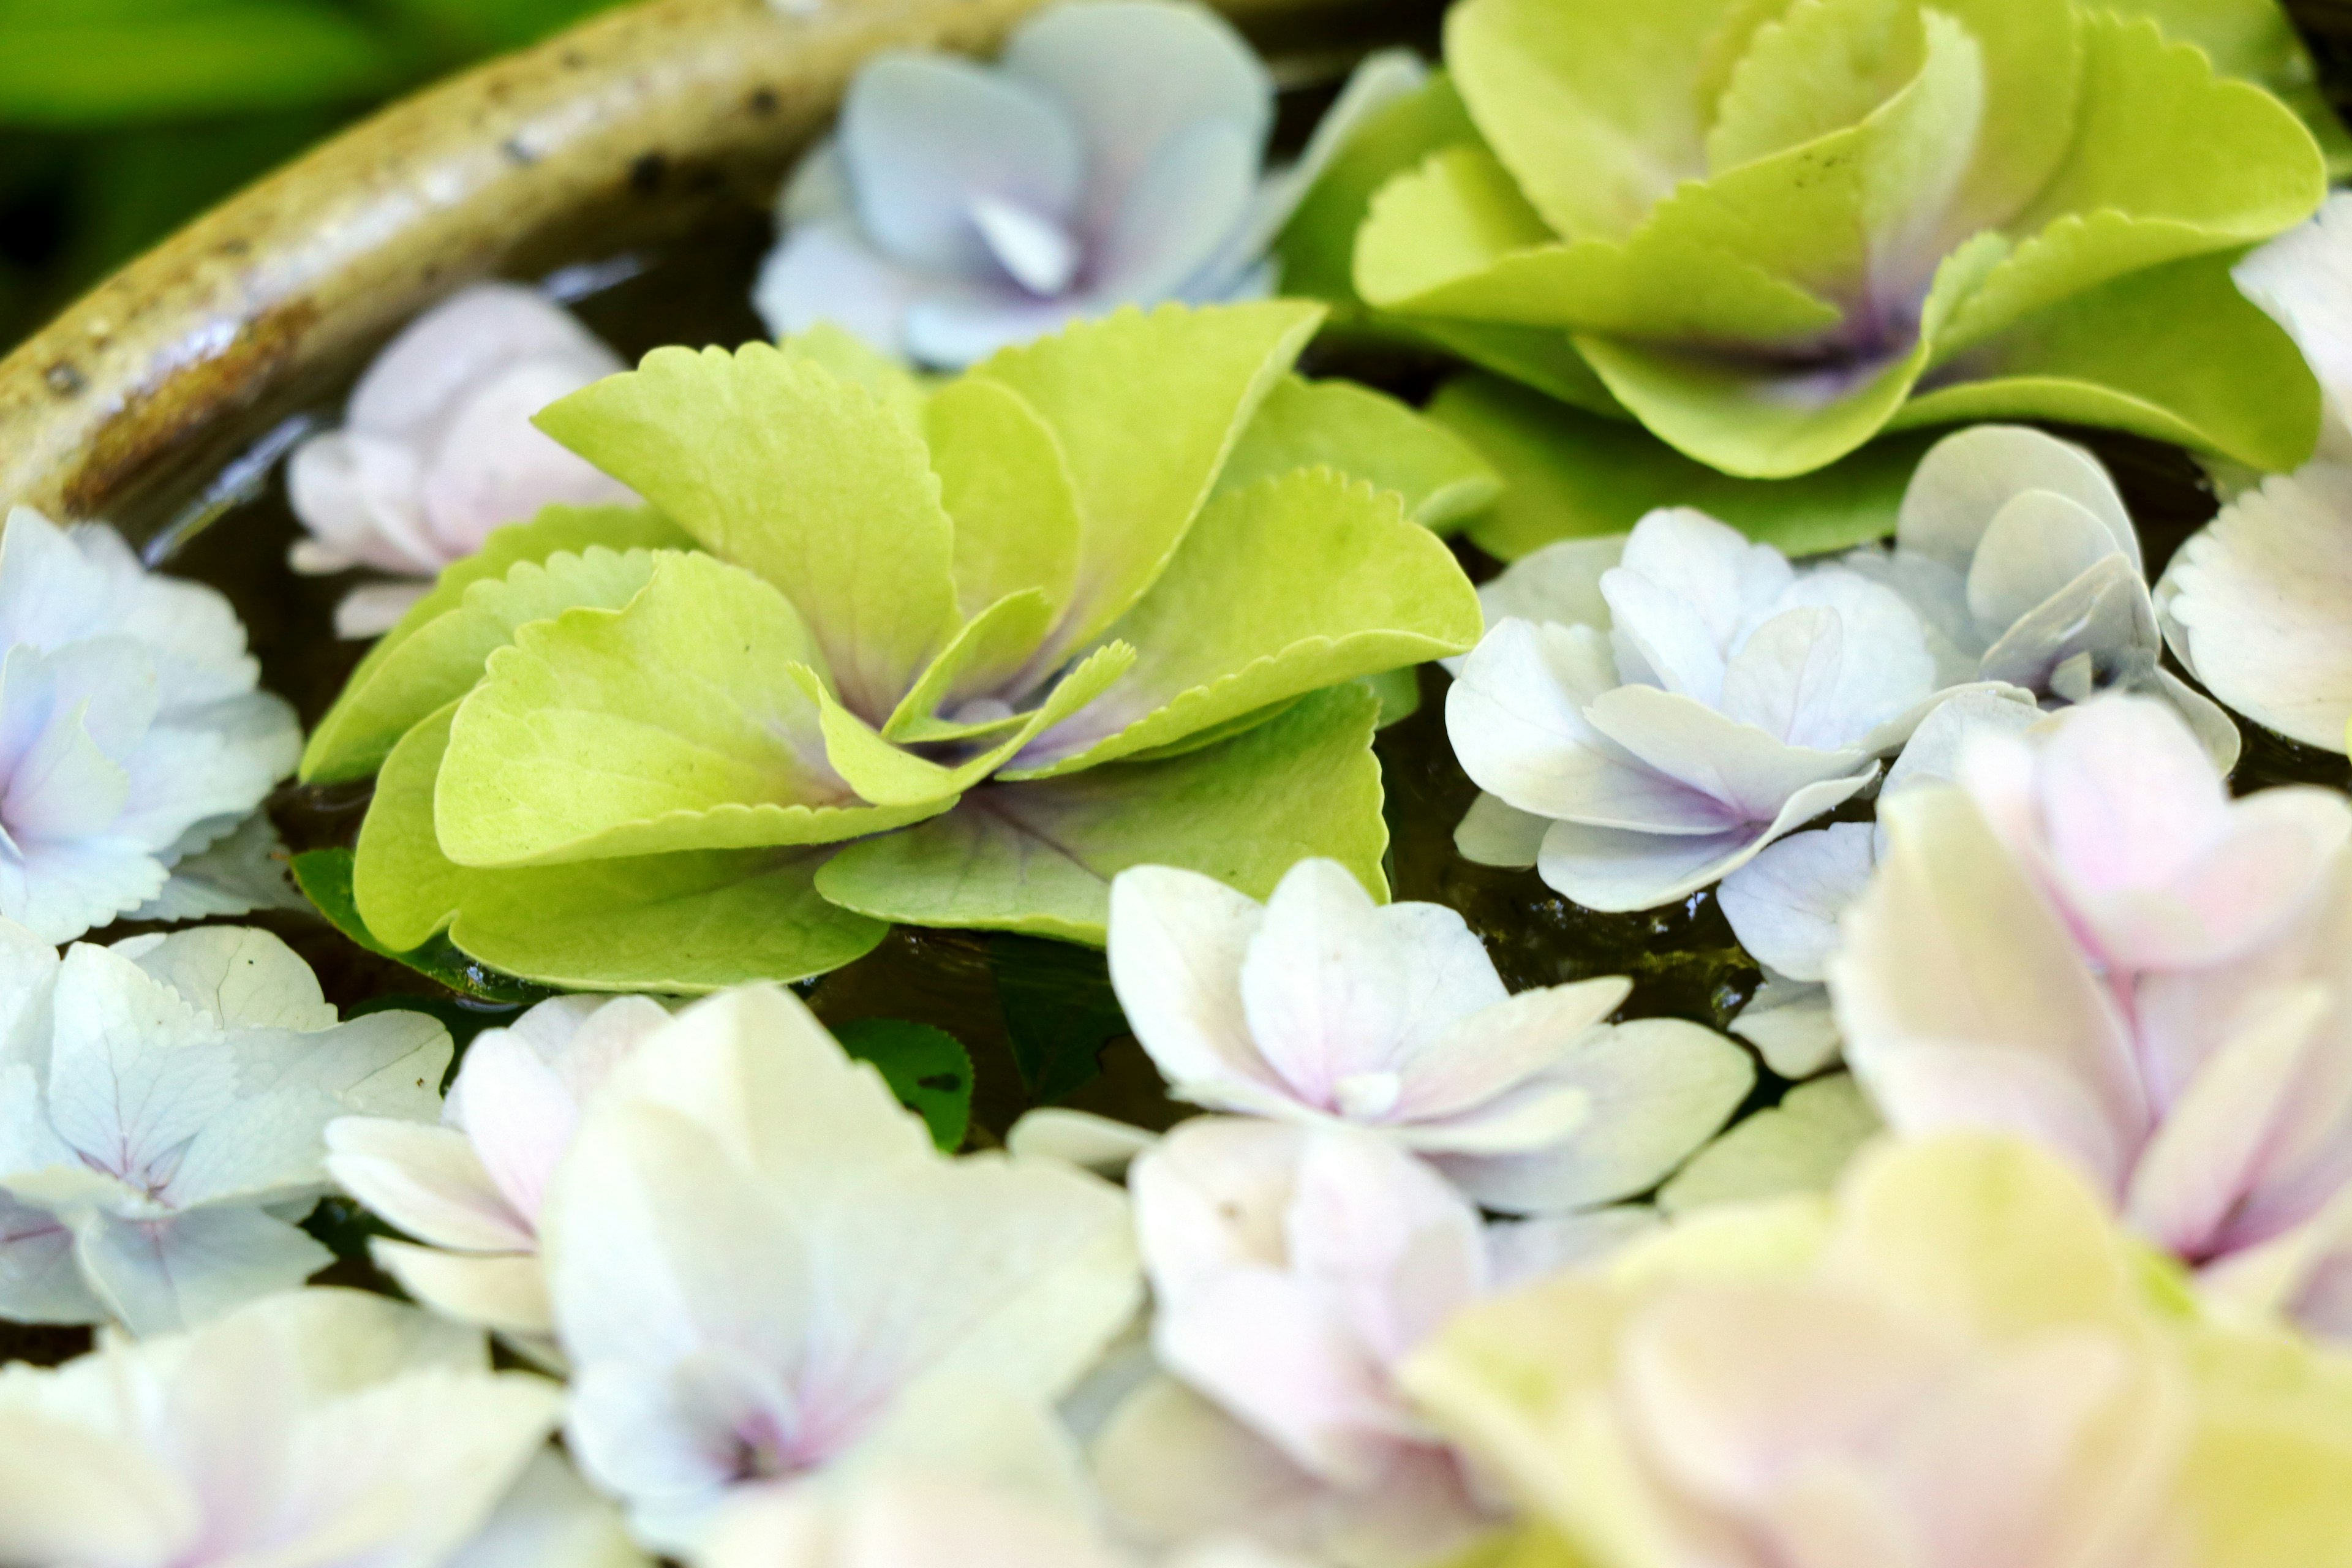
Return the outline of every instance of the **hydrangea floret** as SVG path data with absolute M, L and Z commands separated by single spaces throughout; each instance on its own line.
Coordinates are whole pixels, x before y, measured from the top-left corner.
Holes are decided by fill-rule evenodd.
M 591 1481 L 625 1503 L 639 1540 L 672 1552 L 706 1540 L 730 1505 L 757 1494 L 908 1466 L 988 1476 L 1003 1445 L 1031 1444 L 1048 1404 L 1067 1391 L 1137 1309 L 1141 1289 L 1125 1199 L 1115 1187 L 1065 1165 L 989 1153 L 955 1160 L 939 1152 L 922 1119 L 901 1109 L 875 1068 L 851 1061 L 796 998 L 775 987 L 745 987 L 695 1004 L 637 1049 L 593 1100 L 547 1194 L 539 1226 L 556 1336 L 572 1370 L 566 1441 Z
M 1357 239 L 1354 282 L 1363 297 L 1476 360 L 1591 410 L 1637 419 L 1671 447 L 1732 475 L 1776 477 L 1818 470 L 1885 430 L 1972 419 L 2032 417 L 2115 427 L 2281 469 L 2310 454 L 2319 399 L 2291 342 L 2230 285 L 2236 253 L 2307 218 L 2326 195 L 2321 149 L 2292 111 L 2259 87 L 2223 77 L 2198 45 L 2167 34 L 2162 7 L 2017 0 L 1695 0 L 1628 7 L 1557 0 L 1465 0 L 1447 16 L 1445 59 L 1469 125 L 1380 192 Z
M 2352 1461 L 2329 1433 L 2352 1409 L 2352 1383 L 2325 1353 L 2274 1331 L 2222 1327 L 2191 1311 L 2068 1168 L 2023 1142 L 1949 1135 L 1874 1150 L 1849 1173 L 1835 1195 L 1712 1211 L 1631 1247 L 1606 1268 L 1561 1275 L 1464 1312 L 1403 1373 L 1426 1414 L 1506 1486 L 1529 1519 L 1525 1562 L 1612 1568 L 1759 1568 L 1795 1563 L 1904 1563 L 2018 1568 L 2138 1568 L 2154 1561 L 2210 1568 L 2287 1556 L 2352 1530 Z
M 2074 1163 L 2138 1233 L 2203 1269 L 2213 1286 L 2292 1308 L 2344 1248 L 2340 1198 L 2352 1173 L 2352 1030 L 2347 933 L 2352 924 L 2352 808 L 2338 791 L 2293 785 L 2231 801 L 2203 751 L 2170 710 L 2147 699 L 2110 697 L 2070 711 L 2022 739 L 1979 739 L 1962 763 L 1963 785 L 1910 790 L 1882 804 L 1889 843 L 1869 889 L 1851 912 L 1829 975 L 1850 1062 L 1898 1132 L 1989 1127 L 2041 1141 Z M 2319 1326 L 2341 1332 L 2348 1324 L 2322 1313 Z
M 2336 195 L 2313 222 L 2252 252 L 2234 270 L 2241 288 L 2294 336 L 2326 393 L 2326 415 L 2316 459 L 2291 474 L 2273 476 L 2236 494 L 2210 525 L 2190 537 L 2176 553 L 2156 592 L 2167 639 L 2183 664 L 2229 708 L 2295 742 L 2342 754 L 2352 721 L 2352 624 L 2341 611 L 2352 595 L 2352 196 Z
M 668 350 L 545 411 L 541 426 L 640 492 L 660 512 L 554 510 L 457 568 L 377 647 L 312 739 L 303 772 L 315 782 L 379 774 L 352 871 L 358 913 L 385 948 L 407 952 L 440 931 L 488 966 L 568 988 L 681 992 L 824 972 L 871 949 L 892 921 L 1102 942 L 1111 876 L 1139 862 L 1182 865 L 1261 895 L 1302 855 L 1330 855 L 1377 888 L 1386 837 L 1370 735 L 1378 702 L 1353 679 L 1463 650 L 1478 631 L 1476 596 L 1444 546 L 1408 513 L 1431 497 L 1381 487 L 1383 432 L 1424 428 L 1402 405 L 1325 396 L 1286 373 L 1321 316 L 1316 306 L 1274 302 L 1119 315 L 996 356 L 961 379 L 928 390 L 836 334 L 735 353 Z
M 443 1104 L 438 1126 L 400 1117 L 343 1116 L 325 1128 L 326 1170 L 341 1188 L 414 1240 L 376 1239 L 370 1253 L 411 1297 L 454 1319 L 495 1330 L 525 1352 L 543 1358 L 552 1353 L 552 1329 L 538 1258 L 538 1217 L 549 1184 L 576 1131 L 584 1104 L 619 1066 L 670 1017 L 664 1006 L 645 997 L 565 996 L 535 1005 L 506 1027 L 486 1030 L 471 1041 Z
M 1734 871 L 1776 840 L 1875 783 L 1880 764 L 1946 694 L 1919 616 L 1895 592 L 1839 563 L 1794 566 L 1780 553 L 1699 512 L 1676 508 L 1649 515 L 1624 540 L 1550 546 L 1516 565 L 1489 602 L 1507 612 L 1464 662 L 1447 700 L 1447 732 L 1465 771 L 1485 793 L 1456 833 L 1462 853 L 1481 864 L 1535 866 L 1549 886 L 1592 910 L 1633 910 L 1674 902 Z
M 1270 293 L 1276 269 L 1267 251 L 1323 167 L 1363 119 L 1424 80 L 1424 68 L 1402 51 L 1379 52 L 1360 66 L 1293 165 L 1265 170 L 1276 92 L 1268 69 L 1228 22 L 1203 5 L 1159 0 L 1107 0 L 1050 7 L 1015 28 L 993 64 L 933 52 L 887 51 L 863 66 L 848 89 L 835 133 L 803 161 L 779 202 L 780 243 L 761 273 L 754 301 L 779 336 L 830 322 L 889 355 L 959 370 L 997 351 L 1129 304 L 1213 303 Z
M 1123 1534 L 1161 1547 L 1218 1535 L 1241 1535 L 1319 1561 L 1406 1565 L 1444 1561 L 1496 1527 L 1454 1454 L 1414 1415 L 1395 1383 L 1395 1368 L 1454 1313 L 1487 1291 L 1493 1279 L 1480 1215 L 1433 1170 L 1392 1142 L 1350 1129 L 1206 1116 L 1183 1122 L 1135 1164 L 1129 1177 L 1139 1241 L 1153 1290 L 1152 1343 L 1162 1374 L 1139 1385 L 1112 1414 L 1093 1448 L 1105 1505 Z
M 341 1023 L 307 963 L 271 933 L 216 926 L 58 952 L 20 927 L 0 921 L 0 1314 L 25 1321 L 74 1323 L 116 1321 L 142 1334 L 194 1324 L 269 1291 L 295 1288 L 333 1257 L 295 1224 L 329 1191 L 321 1130 L 334 1117 L 355 1111 L 422 1121 L 435 1115 L 452 1044 L 441 1024 L 424 1014 L 384 1010 Z
M 0 532 L 0 915 L 55 943 L 125 917 L 176 920 L 196 913 L 240 913 L 275 899 L 218 877 L 175 888 L 174 868 L 233 836 L 294 766 L 301 738 L 290 706 L 257 688 L 259 669 L 228 600 L 213 589 L 150 574 L 119 534 L 100 524 L 61 530 L 30 509 L 16 509 Z
M 289 503 L 309 532 L 289 552 L 297 572 L 326 575 L 362 568 L 390 579 L 351 588 L 336 608 L 336 631 L 348 639 L 373 637 L 394 626 L 448 563 L 477 552 L 496 527 L 530 519 L 550 503 L 614 504 L 634 500 L 624 487 L 533 428 L 530 418 L 551 402 L 625 367 L 618 356 L 562 308 L 529 288 L 489 282 L 465 289 L 411 322 L 376 358 L 352 391 L 341 427 L 308 437 L 293 452 L 286 473 Z
M 1601 1207 L 1649 1190 L 1723 1124 L 1753 1087 L 1753 1065 L 1738 1046 L 1697 1025 L 1667 1017 L 1607 1025 L 1632 988 L 1618 976 L 1507 994 L 1481 940 L 1453 909 L 1417 901 L 1378 906 L 1344 867 L 1311 859 L 1289 870 L 1264 905 L 1205 876 L 1161 867 L 1128 870 L 1113 885 L 1109 955 L 1113 985 L 1138 1037 L 1179 1098 L 1220 1111 L 1306 1125 L 1344 1125 L 1429 1159 L 1477 1203 L 1498 1211 L 1553 1214 Z
M 124 1568 L 226 1568 L 261 1562 L 332 1568 L 370 1565 L 643 1568 L 611 1514 L 543 1446 L 560 1414 L 560 1389 L 535 1375 L 493 1373 L 483 1337 L 381 1297 L 337 1288 L 270 1296 L 198 1331 L 130 1344 L 116 1341 L 61 1369 L 7 1366 L 0 1378 L 0 1561 L 30 1563 L 105 1563 Z

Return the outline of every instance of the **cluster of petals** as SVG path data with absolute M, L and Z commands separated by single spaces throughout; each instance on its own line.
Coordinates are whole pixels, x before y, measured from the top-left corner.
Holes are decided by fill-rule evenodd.
M 887 353 L 950 369 L 1125 304 L 1212 303 L 1267 294 L 1275 279 L 1267 250 L 1323 167 L 1366 116 L 1422 83 L 1423 69 L 1406 55 L 1379 54 L 1360 68 L 1296 164 L 1269 173 L 1264 167 L 1275 111 L 1275 86 L 1265 66 L 1234 29 L 1204 5 L 1165 0 L 1107 0 L 1053 7 L 1016 29 L 993 66 L 940 53 L 887 52 L 866 65 L 851 85 L 835 135 L 809 156 L 782 195 L 779 244 L 760 276 L 754 302 L 780 337 L 830 321 Z
M 1311 859 L 1295 865 L 1263 905 L 1204 875 L 1160 866 L 1123 871 L 1112 883 L 1109 956 L 1112 982 L 1139 1040 L 1179 1099 L 1231 1114 L 1358 1130 L 1428 1159 L 1474 1201 L 1501 1212 L 1556 1214 L 1598 1208 L 1648 1190 L 1721 1126 L 1752 1087 L 1752 1062 L 1733 1041 L 1676 1018 L 1605 1024 L 1631 989 L 1616 976 L 1508 994 L 1480 940 L 1454 910 L 1412 901 L 1379 906 L 1339 863 Z
M 2173 710 L 2147 699 L 2105 697 L 2021 737 L 1983 739 L 1961 760 L 1961 785 L 1908 791 L 1883 804 L 1888 842 L 1869 890 L 1849 913 L 1829 977 L 1850 1062 L 1897 1131 L 1991 1127 L 2042 1141 L 2083 1170 L 2138 1232 L 2204 1270 L 2213 1283 L 2284 1303 L 2338 1330 L 2324 1302 L 2299 1300 L 2331 1270 L 2336 1208 L 2352 1172 L 2352 813 L 2340 793 L 2305 786 L 2268 790 L 2232 803 L 2205 752 Z
M 122 916 L 155 919 L 243 911 L 254 902 L 187 897 L 173 885 L 174 867 L 236 834 L 276 783 L 292 772 L 301 744 L 294 712 L 281 699 L 257 690 L 258 668 L 228 600 L 212 589 L 149 574 L 119 534 L 97 524 L 61 530 L 32 510 L 12 510 L 0 535 L 0 914 L 51 942 L 65 942 Z
M 337 607 L 337 630 L 345 637 L 375 637 L 396 623 L 445 565 L 478 551 L 489 532 L 502 524 L 528 521 L 548 504 L 630 503 L 632 492 L 535 428 L 531 417 L 558 399 L 625 367 L 616 354 L 561 307 L 519 284 L 484 283 L 462 290 L 410 323 L 379 355 L 351 394 L 342 427 L 306 438 L 289 461 L 289 502 L 309 532 L 289 552 L 295 571 L 320 575 L 362 569 L 391 579 L 354 587 Z
M 1549 885 L 1592 910 L 1633 910 L 1672 903 L 1738 869 L 1775 839 L 1853 797 L 1879 777 L 1879 759 L 1901 746 L 1943 689 L 1921 618 L 1899 594 L 1845 564 L 1793 565 L 1780 553 L 1694 510 L 1653 511 L 1622 542 L 1576 542 L 1528 555 L 1494 585 L 1487 601 L 1502 616 L 1462 666 L 1447 700 L 1447 732 L 1467 773 L 1486 791 L 1456 837 L 1464 854 L 1486 864 L 1535 866 Z
M 2183 543 L 2157 589 L 2165 635 L 2183 664 L 2226 706 L 2294 741 L 2336 752 L 2346 752 L 2352 716 L 2352 623 L 2342 612 L 2352 597 L 2352 196 L 2338 195 L 2311 222 L 2262 247 L 2239 263 L 2232 274 L 2242 291 L 2289 331 L 2319 379 L 2325 398 L 2321 437 L 2315 460 L 2292 474 L 2272 477 L 2235 496 L 2211 524 Z
M 1777 1568 L 1904 1563 L 1927 1568 L 2206 1568 L 2302 1556 L 2345 1528 L 2344 1462 L 2323 1431 L 2339 1388 L 2307 1349 L 2267 1333 L 2221 1330 L 2158 1301 L 2142 1260 L 2079 1177 L 2045 1152 L 2017 1140 L 1949 1136 L 1880 1146 L 1850 1169 L 1836 1194 L 1712 1213 L 1633 1245 L 1604 1268 L 1559 1275 L 1464 1312 L 1404 1373 L 1423 1410 L 1503 1483 L 1530 1520 L 1528 1561 L 1573 1561 L 1601 1568 Z
M 0 1562 L 137 1568 L 240 1568 L 264 1563 L 291 1568 L 644 1568 L 609 1513 L 543 1446 L 559 1415 L 560 1389 L 534 1375 L 492 1373 L 482 1337 L 378 1296 L 326 1289 L 270 1296 L 200 1330 L 130 1344 L 117 1340 L 60 1370 L 0 1369 Z
M 1125 1198 L 1108 1184 L 1062 1164 L 985 1153 L 958 1160 L 939 1153 L 922 1120 L 900 1108 L 873 1068 L 854 1062 L 789 993 L 763 985 L 723 994 L 689 1007 L 637 1046 L 593 1098 L 545 1194 L 538 1226 L 556 1337 L 572 1373 L 565 1426 L 570 1449 L 593 1484 L 624 1502 L 639 1540 L 669 1552 L 697 1549 L 734 1503 L 869 1475 L 987 1472 L 1000 1449 L 1030 1442 L 1046 1406 L 1068 1389 L 1133 1313 L 1141 1291 Z
M 438 1126 L 396 1117 L 352 1116 L 330 1123 L 325 1131 L 328 1172 L 343 1189 L 415 1241 L 378 1239 L 372 1255 L 412 1297 L 457 1320 L 493 1329 L 534 1352 L 548 1349 L 552 1328 L 538 1262 L 538 1217 L 551 1180 L 577 1130 L 583 1105 L 625 1058 L 670 1017 L 661 1005 L 644 997 L 563 996 L 536 1005 L 507 1027 L 484 1031 L 471 1042 L 446 1098 Z
M 295 1225 L 329 1189 L 321 1130 L 351 1111 L 421 1120 L 434 1116 L 452 1046 L 440 1023 L 422 1014 L 385 1010 L 341 1023 L 302 959 L 266 931 L 212 926 L 58 952 L 20 927 L 0 921 L 0 1313 L 26 1321 L 118 1321 L 142 1334 L 194 1324 L 268 1292 L 295 1288 L 333 1256 Z

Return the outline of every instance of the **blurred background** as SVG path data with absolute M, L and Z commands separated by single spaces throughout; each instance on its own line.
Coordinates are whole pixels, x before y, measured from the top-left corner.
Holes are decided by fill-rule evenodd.
M 615 0 L 0 0 L 0 351 L 5 351 L 105 274 L 221 198 L 332 131 L 427 79 L 552 32 Z

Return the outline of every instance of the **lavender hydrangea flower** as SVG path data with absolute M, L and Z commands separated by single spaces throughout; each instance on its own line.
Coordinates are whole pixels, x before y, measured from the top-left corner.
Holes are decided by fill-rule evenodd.
M 1231 26 L 1204 6 L 1158 0 L 1114 0 L 1051 9 L 1017 29 L 994 66 L 929 52 L 886 52 L 866 67 L 850 89 L 836 134 L 806 159 L 781 199 L 781 240 L 755 288 L 755 304 L 780 336 L 830 321 L 888 353 L 950 368 L 1125 304 L 1208 303 L 1266 294 L 1274 279 L 1265 252 L 1324 165 L 1367 115 L 1421 83 L 1423 68 L 1404 53 L 1379 54 L 1361 66 L 1295 165 L 1268 174 L 1263 166 L 1274 118 L 1274 85 L 1264 66 Z
M 293 710 L 280 699 L 256 689 L 259 671 L 227 600 L 210 588 L 150 574 L 119 535 L 99 525 L 60 530 L 34 510 L 13 510 L 0 536 L 0 915 L 56 943 L 137 910 L 144 919 L 237 911 L 232 890 L 184 899 L 170 891 L 174 868 L 232 835 L 298 760 L 300 738 Z

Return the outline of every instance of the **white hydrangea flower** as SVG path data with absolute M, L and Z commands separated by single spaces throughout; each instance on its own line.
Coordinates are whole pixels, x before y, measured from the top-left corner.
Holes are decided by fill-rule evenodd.
M 2242 742 L 2234 726 L 2211 701 L 2158 666 L 2163 645 L 2135 525 L 2109 473 L 2091 452 L 2028 426 L 1990 425 L 1970 427 L 1942 438 L 1925 455 L 1906 489 L 1892 550 L 1868 547 L 1852 552 L 1843 563 L 1897 590 L 1920 615 L 1942 685 L 1981 679 L 2021 688 L 2050 706 L 2082 701 L 2101 691 L 2122 691 L 2158 697 L 2179 710 L 2224 772 L 2234 765 Z
M 288 469 L 289 500 L 310 535 L 294 544 L 289 561 L 297 572 L 322 575 L 362 567 L 394 579 L 354 588 L 338 606 L 337 629 L 343 637 L 371 637 L 391 627 L 447 564 L 478 551 L 489 531 L 504 524 L 528 521 L 548 504 L 634 503 L 635 493 L 539 431 L 530 421 L 546 405 L 626 367 L 615 353 L 562 308 L 519 284 L 486 283 L 468 287 L 415 320 L 380 353 L 351 394 L 343 427 L 308 438 L 295 451 Z
M 1310 858 L 1293 867 L 1264 906 L 1200 873 L 1158 867 L 1130 868 L 1113 879 L 1108 955 L 1114 986 L 1134 1029 L 1177 1098 L 1220 1110 L 1296 1122 L 1352 1125 L 1431 1159 L 1475 1200 L 1499 1211 L 1554 1213 L 1599 1207 L 1648 1189 L 1723 1124 L 1753 1085 L 1752 1062 L 1733 1042 L 1677 1018 L 1604 1024 L 1631 989 L 1619 976 L 1508 994 L 1481 942 L 1454 910 L 1416 901 L 1378 906 L 1337 862 Z
M 605 1508 L 566 1475 L 542 1445 L 560 1408 L 557 1385 L 527 1374 L 492 1373 L 482 1338 L 382 1297 L 325 1288 L 268 1297 L 197 1331 L 131 1343 L 110 1338 L 98 1352 L 58 1369 L 0 1368 L 0 1562 L 130 1568 L 642 1568 Z
M 639 1540 L 669 1551 L 697 1548 L 729 1504 L 762 1487 L 818 1485 L 921 1459 L 930 1469 L 977 1467 L 1077 1379 L 1136 1310 L 1140 1287 L 1124 1196 L 1108 1184 L 1055 1163 L 939 1153 L 922 1120 L 899 1107 L 871 1066 L 852 1062 L 793 996 L 764 985 L 721 994 L 688 1008 L 636 1049 L 591 1103 L 539 1217 L 548 1289 L 561 1349 L 574 1370 L 565 1430 L 590 1480 L 625 1503 Z
M 61 530 L 30 509 L 16 508 L 0 532 L 0 915 L 58 942 L 135 911 L 173 919 L 172 868 L 234 832 L 296 764 L 301 739 L 292 709 L 279 698 L 256 689 L 259 671 L 227 600 L 211 588 L 149 574 L 118 533 L 100 525 Z
M 1052 7 L 1018 27 L 993 66 L 938 53 L 888 52 L 866 65 L 849 89 L 835 135 L 810 155 L 782 195 L 779 244 L 761 274 L 754 302 L 780 337 L 830 321 L 892 355 L 951 368 L 1125 304 L 1209 303 L 1267 293 L 1273 281 L 1265 253 L 1317 176 L 1364 118 L 1423 81 L 1423 67 L 1400 51 L 1375 55 L 1360 68 L 1295 165 L 1268 174 L 1262 168 L 1275 112 L 1275 87 L 1263 64 L 1232 26 L 1205 6 L 1159 0 L 1109 0 Z
M 2166 637 L 2181 662 L 2227 707 L 2297 742 L 2342 754 L 2352 721 L 2352 620 L 2343 610 L 2352 599 L 2352 195 L 2337 194 L 2311 222 L 2257 248 L 2231 274 L 2243 293 L 2287 330 L 2318 377 L 2326 404 L 2315 460 L 2292 475 L 2274 476 L 2234 496 L 2213 522 L 2183 543 L 2157 588 L 2157 601 Z
M 322 1163 L 324 1124 L 347 1111 L 430 1119 L 452 1047 L 440 1023 L 424 1015 L 389 1010 L 340 1023 L 306 963 L 274 935 L 254 929 L 210 927 L 58 953 L 21 927 L 0 921 L 0 1315 L 33 1321 L 89 1322 L 115 1319 L 142 1335 L 200 1322 L 256 1296 L 297 1286 L 333 1258 L 295 1225 L 331 1187 Z
M 1447 701 L 1447 731 L 1466 772 L 1486 793 L 1457 832 L 1457 847 L 1474 861 L 1538 868 L 1546 883 L 1584 906 L 1611 912 L 1654 908 L 1680 900 L 1744 865 L 1769 844 L 1864 791 L 1944 691 L 1918 616 L 1899 595 L 1838 563 L 1793 567 L 1785 556 L 1695 510 L 1653 511 L 1625 538 L 1615 563 L 1591 540 L 1538 552 L 1512 567 L 1489 601 L 1508 611 L 1463 663 Z
M 552 1353 L 552 1329 L 538 1258 L 538 1217 L 545 1192 L 577 1129 L 583 1105 L 618 1065 L 668 1020 L 668 1012 L 650 998 L 558 997 L 531 1007 L 508 1027 L 483 1031 L 468 1047 L 435 1126 L 398 1118 L 346 1117 L 326 1127 L 327 1171 L 346 1192 L 423 1245 L 380 1239 L 372 1247 L 374 1258 L 411 1296 L 447 1316 L 498 1331 L 537 1357 Z

